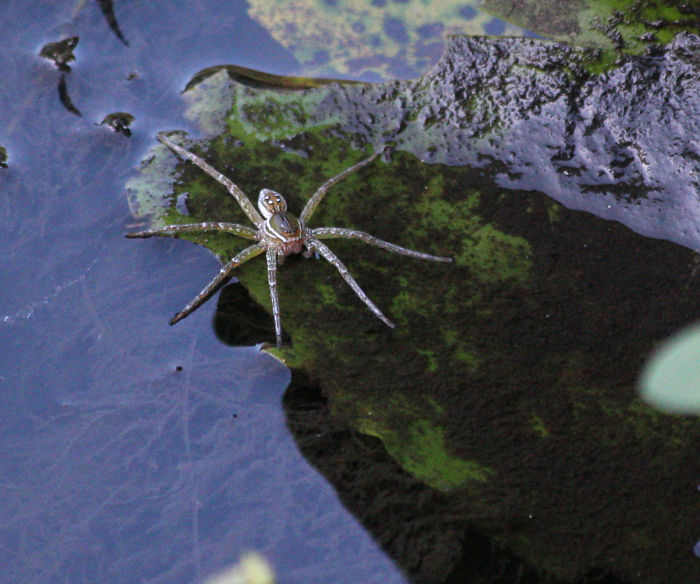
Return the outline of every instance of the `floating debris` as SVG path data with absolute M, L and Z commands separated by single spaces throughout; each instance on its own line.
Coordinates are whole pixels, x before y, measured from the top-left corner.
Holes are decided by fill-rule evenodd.
M 129 46 L 129 42 L 125 38 L 122 33 L 117 22 L 113 7 L 113 0 L 98 0 L 101 10 L 110 28 L 119 39 L 127 46 Z
M 131 131 L 129 127 L 134 119 L 133 115 L 123 112 L 116 112 L 107 115 L 100 123 L 99 125 L 106 125 L 116 132 L 121 133 L 128 137 L 131 136 Z
M 81 112 L 75 107 L 68 93 L 66 79 L 66 77 L 64 73 L 59 80 L 58 89 L 59 99 L 62 105 L 71 113 L 78 116 L 82 116 Z
M 74 36 L 55 42 L 49 43 L 43 46 L 39 54 L 39 56 L 47 59 L 53 61 L 56 66 L 61 70 L 67 72 L 71 70 L 68 64 L 76 59 L 73 52 L 79 41 L 79 36 Z

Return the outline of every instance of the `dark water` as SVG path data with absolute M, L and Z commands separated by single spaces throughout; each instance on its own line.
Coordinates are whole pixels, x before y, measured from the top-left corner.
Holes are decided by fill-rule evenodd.
M 289 371 L 255 348 L 233 348 L 219 343 L 211 324 L 216 302 L 210 302 L 177 327 L 168 327 L 168 318 L 208 280 L 218 263 L 206 250 L 181 242 L 162 240 L 145 247 L 123 238 L 131 222 L 123 187 L 161 129 L 188 128 L 179 93 L 196 71 L 218 63 L 232 63 L 280 74 L 299 73 L 295 60 L 246 15 L 246 3 L 225 1 L 115 3 L 112 29 L 98 2 L 31 2 L 5 0 L 0 6 L 0 145 L 8 150 L 8 168 L 0 170 L 0 515 L 0 564 L 4 582 L 194 582 L 236 561 L 243 550 L 255 549 L 270 559 L 284 582 L 347 582 L 403 582 L 401 574 L 339 502 L 330 486 L 304 460 L 288 434 L 280 401 L 289 379 Z M 43 44 L 76 35 L 80 40 L 68 73 L 37 56 Z M 135 117 L 130 138 L 98 124 L 108 113 L 127 112 Z

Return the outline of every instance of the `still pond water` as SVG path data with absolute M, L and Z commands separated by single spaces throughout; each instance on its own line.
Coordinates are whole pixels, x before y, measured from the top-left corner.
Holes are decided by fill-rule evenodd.
M 280 400 L 290 378 L 288 370 L 253 347 L 235 348 L 221 344 L 211 325 L 216 302 L 210 302 L 177 328 L 166 325 L 170 314 L 198 291 L 217 267 L 217 260 L 203 248 L 164 239 L 148 249 L 122 237 L 132 223 L 123 187 L 161 129 L 188 128 L 179 94 L 194 73 L 214 64 L 233 63 L 279 74 L 303 74 L 296 60 L 247 15 L 247 3 L 226 1 L 114 3 L 121 41 L 96 2 L 7 2 L 0 5 L 0 70 L 2 74 L 0 144 L 7 149 L 9 167 L 0 171 L 0 388 L 2 399 L 0 410 L 0 562 L 4 580 L 15 582 L 195 582 L 236 561 L 243 550 L 256 549 L 271 561 L 283 582 L 310 582 L 322 573 L 326 582 L 404 582 L 403 576 L 338 501 L 331 486 L 305 462 L 288 433 Z M 80 38 L 69 73 L 38 57 L 42 45 L 71 36 Z M 99 125 L 106 114 L 123 111 L 135 116 L 131 138 Z M 69 98 L 75 112 L 61 104 L 59 91 Z
M 139 245 L 122 237 L 134 227 L 124 188 L 161 130 L 180 129 L 197 133 L 183 116 L 182 90 L 195 73 L 212 65 L 233 64 L 281 75 L 341 75 L 364 80 L 416 76 L 439 58 L 439 46 L 426 44 L 422 59 L 410 66 L 394 62 L 374 70 L 326 65 L 332 47 L 304 58 L 281 44 L 251 14 L 266 14 L 264 2 L 209 0 L 118 3 L 58 0 L 30 3 L 7 0 L 0 7 L 0 70 L 4 82 L 0 95 L 0 145 L 8 150 L 8 168 L 0 169 L 0 446 L 0 563 L 4 579 L 13 582 L 200 582 L 250 549 L 260 551 L 274 566 L 281 582 L 401 583 L 408 580 L 339 501 L 331 485 L 306 462 L 289 432 L 281 400 L 291 378 L 288 370 L 256 347 L 231 347 L 220 341 L 212 325 L 217 301 L 209 302 L 176 327 L 167 326 L 169 317 L 200 290 L 218 268 L 218 261 L 204 248 L 166 239 Z M 44 44 L 77 35 L 76 59 L 61 70 L 38 55 Z M 106 115 L 119 111 L 134 115 L 130 137 L 99 124 Z M 393 43 L 411 41 L 396 19 L 387 18 L 386 35 Z M 488 18 L 482 25 L 488 34 L 513 32 L 502 23 Z M 481 18 L 466 2 L 459 12 L 464 18 Z M 421 34 L 447 32 L 436 25 Z

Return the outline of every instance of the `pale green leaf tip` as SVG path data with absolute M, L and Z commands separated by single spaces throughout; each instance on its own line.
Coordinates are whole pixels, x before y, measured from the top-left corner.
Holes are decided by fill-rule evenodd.
M 206 580 L 205 584 L 275 584 L 275 577 L 272 568 L 265 558 L 256 552 L 247 552 L 242 555 L 239 563 L 220 573 Z
M 641 397 L 652 406 L 669 413 L 684 414 L 700 414 L 700 322 L 683 329 L 659 346 L 653 353 L 644 368 L 639 380 L 639 389 Z

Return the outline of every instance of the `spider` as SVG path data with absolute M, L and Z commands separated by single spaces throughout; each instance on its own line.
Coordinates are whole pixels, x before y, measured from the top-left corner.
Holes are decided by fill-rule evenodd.
M 395 326 L 368 297 L 350 274 L 346 267 L 322 240 L 335 238 L 358 239 L 368 244 L 396 253 L 420 259 L 439 262 L 451 262 L 452 258 L 435 256 L 407 249 L 377 238 L 365 232 L 339 227 L 327 227 L 309 228 L 307 224 L 327 191 L 341 180 L 372 162 L 381 154 L 381 150 L 326 181 L 309 199 L 298 218 L 288 212 L 286 200 L 278 192 L 265 188 L 260 191 L 258 201 L 258 212 L 243 191 L 228 178 L 216 170 L 201 158 L 160 134 L 157 139 L 183 158 L 190 161 L 227 188 L 255 227 L 225 222 L 206 222 L 176 225 L 125 234 L 130 238 L 147 238 L 153 236 L 175 236 L 182 233 L 199 232 L 223 232 L 232 234 L 256 242 L 238 253 L 221 268 L 219 272 L 199 294 L 171 319 L 170 324 L 174 324 L 187 316 L 207 300 L 220 283 L 227 278 L 233 269 L 262 253 L 266 254 L 268 278 L 276 337 L 277 349 L 282 347 L 282 328 L 276 278 L 277 267 L 288 255 L 300 253 L 305 246 L 303 255 L 308 258 L 316 252 L 334 266 L 345 281 L 372 312 L 390 328 Z

